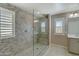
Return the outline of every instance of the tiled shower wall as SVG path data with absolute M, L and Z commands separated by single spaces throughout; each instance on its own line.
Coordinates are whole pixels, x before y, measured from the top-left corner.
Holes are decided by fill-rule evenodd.
M 17 56 L 19 52 L 20 53 L 25 50 L 29 50 L 27 49 L 31 47 L 32 48 L 33 46 L 33 32 L 32 34 L 33 30 L 33 18 L 32 14 L 31 14 L 20 9 L 16 7 L 9 4 L 4 4 L 0 3 L 0 7 L 3 7 L 8 9 L 11 10 L 15 11 L 16 14 L 15 19 L 15 32 L 16 36 L 12 38 L 4 39 L 1 40 L 0 38 L 0 55 L 16 55 L 17 53 Z M 32 50 L 28 52 L 32 53 L 29 55 L 33 55 L 33 49 L 31 49 Z

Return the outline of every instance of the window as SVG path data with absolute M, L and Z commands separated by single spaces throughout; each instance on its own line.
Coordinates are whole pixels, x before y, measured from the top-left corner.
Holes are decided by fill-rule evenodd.
M 63 21 L 56 21 L 56 33 L 62 33 L 63 31 L 63 27 L 62 29 L 63 23 Z
M 65 31 L 64 26 L 65 28 L 64 23 L 64 18 L 56 18 L 55 21 L 55 34 L 64 34 L 64 29 Z
M 15 24 L 15 12 L 11 11 L 7 9 L 3 8 L 0 7 L 0 39 L 10 38 L 11 37 L 15 36 L 15 26 L 14 28 Z
M 41 25 L 41 32 L 45 32 L 45 22 L 42 22 Z

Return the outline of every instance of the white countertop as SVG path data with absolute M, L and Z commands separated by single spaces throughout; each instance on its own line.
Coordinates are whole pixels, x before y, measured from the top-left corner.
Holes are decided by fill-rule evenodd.
M 68 38 L 79 38 L 79 34 L 75 35 L 76 34 L 68 34 Z

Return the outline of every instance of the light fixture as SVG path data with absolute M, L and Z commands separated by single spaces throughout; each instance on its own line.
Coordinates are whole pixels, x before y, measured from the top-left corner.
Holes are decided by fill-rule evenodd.
M 34 22 L 40 22 L 38 20 L 34 20 Z
M 69 14 L 70 19 L 71 18 L 75 17 L 79 17 L 79 14 L 76 12 L 74 13 Z
M 73 17 L 75 15 L 73 13 L 69 15 L 69 17 Z
M 78 16 L 78 13 L 74 13 L 74 16 Z

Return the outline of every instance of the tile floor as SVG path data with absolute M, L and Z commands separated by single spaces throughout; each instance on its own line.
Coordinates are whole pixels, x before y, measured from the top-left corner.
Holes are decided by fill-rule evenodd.
M 44 54 L 48 49 L 48 45 L 41 44 L 37 43 L 39 44 L 35 44 L 34 47 L 34 55 L 36 56 L 40 56 L 44 55 Z
M 77 55 L 72 54 L 67 51 L 67 48 L 64 47 L 59 45 L 53 44 L 52 44 L 50 48 L 46 47 L 45 45 L 37 44 L 36 44 L 34 48 L 34 55 L 37 56 L 75 56 Z M 16 55 L 21 56 L 33 56 L 33 47 L 29 48 L 29 49 L 22 52 Z M 38 47 L 39 49 L 37 49 Z M 39 48 L 39 47 L 40 47 L 41 48 Z
M 34 46 L 23 51 L 15 55 L 18 56 L 34 56 L 32 55 L 37 56 L 43 56 L 46 51 L 48 50 L 48 46 L 47 45 L 39 44 L 35 43 L 37 44 L 34 44 Z M 33 55 L 33 53 L 34 53 L 34 54 Z
M 59 45 L 53 44 L 52 43 L 51 48 L 47 49 L 49 50 L 43 55 L 46 56 L 77 56 L 73 54 L 72 54 L 67 51 L 67 48 L 64 47 Z

